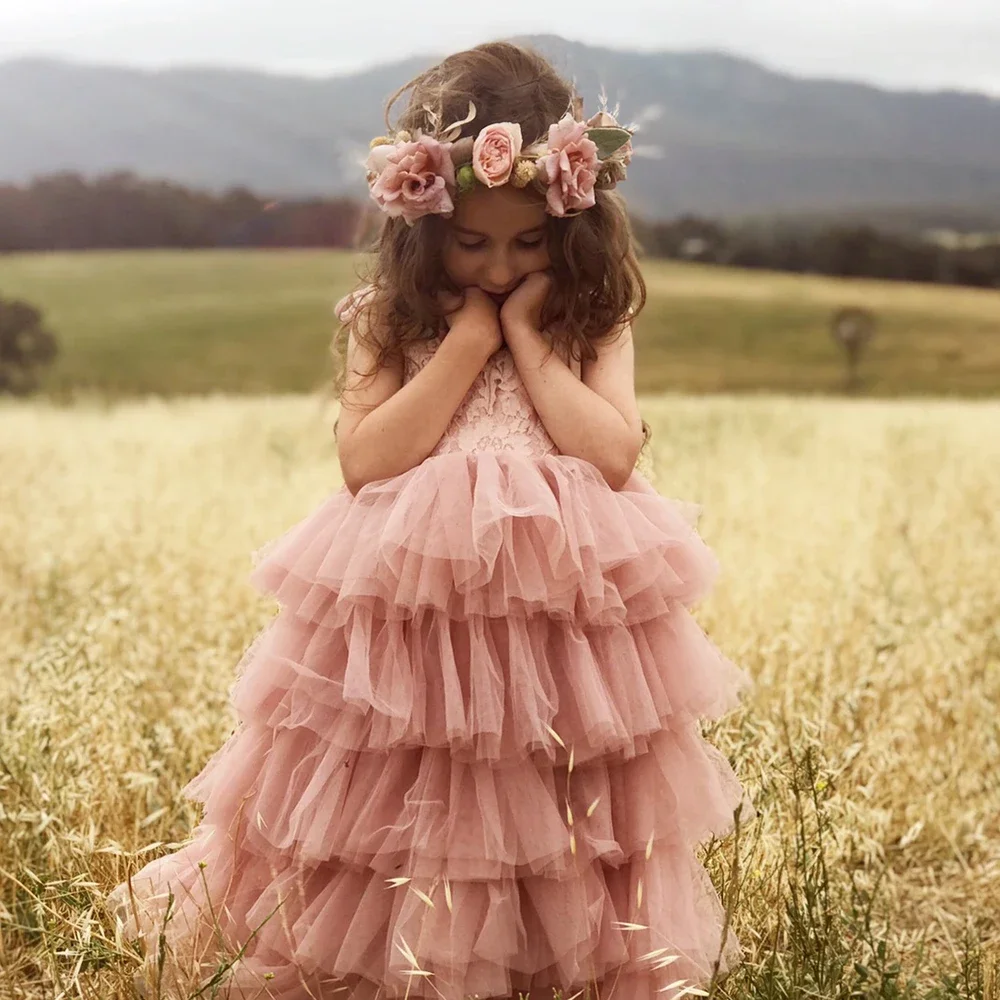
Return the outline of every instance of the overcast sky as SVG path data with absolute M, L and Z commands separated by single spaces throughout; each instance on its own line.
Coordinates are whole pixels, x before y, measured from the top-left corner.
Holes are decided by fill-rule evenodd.
M 311 74 L 341 72 L 418 53 L 445 53 L 492 37 L 549 31 L 579 41 L 636 49 L 719 49 L 745 55 L 794 74 L 866 80 L 894 87 L 955 87 L 988 91 L 1000 97 L 1000 0 L 827 0 L 823 3 L 796 0 L 531 0 L 442 0 L 420 3 L 409 0 L 128 0 L 0 0 L 0 58 L 44 54 L 120 64 L 158 67 L 183 64 L 241 66 Z M 460 18 L 444 12 L 457 7 Z

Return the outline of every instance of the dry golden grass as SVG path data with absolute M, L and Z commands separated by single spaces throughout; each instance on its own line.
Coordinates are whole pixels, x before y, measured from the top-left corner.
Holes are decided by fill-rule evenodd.
M 866 403 L 664 396 L 643 401 L 654 432 L 656 481 L 662 493 L 703 503 L 702 531 L 724 565 L 715 593 L 696 613 L 716 642 L 757 680 L 751 701 L 706 734 L 729 754 L 758 806 L 759 818 L 739 839 L 707 850 L 707 862 L 726 898 L 738 891 L 735 927 L 747 949 L 747 966 L 723 987 L 725 997 L 996 997 L 993 973 L 1000 937 L 1000 424 L 998 403 Z M 58 408 L 44 404 L 0 405 L 0 965 L 0 998 L 127 998 L 130 968 L 100 907 L 102 895 L 153 851 L 184 838 L 197 816 L 177 793 L 232 728 L 225 698 L 239 654 L 274 611 L 249 588 L 250 552 L 309 512 L 338 482 L 329 411 L 311 397 L 264 397 Z

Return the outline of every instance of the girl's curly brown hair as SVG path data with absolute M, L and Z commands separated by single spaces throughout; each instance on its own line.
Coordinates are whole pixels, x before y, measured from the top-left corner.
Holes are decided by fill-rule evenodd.
M 627 211 L 620 197 L 610 190 L 597 190 L 595 206 L 567 219 L 547 216 L 547 238 L 554 280 L 540 319 L 557 347 L 578 358 L 596 358 L 594 342 L 617 335 L 641 311 L 647 298 Z M 462 127 L 461 137 L 474 136 L 488 123 L 506 121 L 520 124 L 525 146 L 547 139 L 549 127 L 571 109 L 579 118 L 583 101 L 543 56 L 523 46 L 497 41 L 454 54 L 401 87 L 386 103 L 386 127 L 394 128 L 389 116 L 398 99 L 409 90 L 409 103 L 396 122 L 395 129 L 435 131 L 425 107 L 435 110 L 441 123 L 465 119 L 472 101 L 477 117 Z M 443 328 L 444 312 L 435 295 L 438 289 L 451 288 L 441 259 L 449 222 L 437 214 L 423 217 L 410 228 L 403 219 L 377 215 L 383 220 L 360 279 L 372 288 L 359 307 L 365 321 L 350 326 L 376 357 L 376 370 L 389 361 L 400 361 L 404 343 L 433 336 Z M 333 354 L 339 361 L 333 392 L 340 396 L 345 382 L 348 324 L 343 324 L 334 337 Z M 373 341 L 376 326 L 382 337 Z
M 625 206 L 614 191 L 597 190 L 597 205 L 569 219 L 547 216 L 549 253 L 555 279 L 541 319 L 556 343 L 571 349 L 573 357 L 595 358 L 593 342 L 621 330 L 646 304 L 646 291 Z M 476 107 L 476 118 L 462 127 L 462 137 L 475 135 L 489 122 L 518 122 L 526 146 L 548 138 L 548 128 L 570 109 L 581 110 L 581 100 L 544 57 L 525 47 L 506 42 L 492 42 L 451 56 L 406 84 L 390 97 L 385 110 L 386 126 L 391 129 L 390 112 L 401 96 L 410 90 L 409 104 L 395 123 L 395 129 L 434 131 L 425 106 L 435 109 L 443 123 L 465 118 L 471 101 Z M 382 364 L 406 342 L 432 336 L 442 328 L 444 313 L 434 293 L 449 286 L 441 257 L 449 222 L 439 215 L 427 215 L 410 227 L 401 219 L 382 216 L 383 220 L 360 279 L 373 288 L 360 310 L 374 310 L 387 337 L 382 345 L 368 344 Z M 334 340 L 342 355 L 346 348 L 346 333 L 343 325 Z M 372 323 L 358 323 L 355 335 L 362 339 Z M 338 396 L 346 373 L 341 364 L 336 385 Z

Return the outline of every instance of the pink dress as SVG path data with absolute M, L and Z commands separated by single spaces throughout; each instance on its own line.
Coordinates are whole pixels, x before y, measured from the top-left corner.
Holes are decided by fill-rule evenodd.
M 658 989 L 681 979 L 704 984 L 719 957 L 723 973 L 741 958 L 732 931 L 723 940 L 721 903 L 695 853 L 695 845 L 732 830 L 734 810 L 751 819 L 754 809 L 725 758 L 699 735 L 698 718 L 716 719 L 736 707 L 751 680 L 712 644 L 688 611 L 712 586 L 718 564 L 694 528 L 698 507 L 663 498 L 638 472 L 616 493 L 589 462 L 559 454 L 531 404 L 508 350 L 502 349 L 479 376 L 432 456 L 401 476 L 364 486 L 355 497 L 344 488 L 260 553 L 250 580 L 282 608 L 242 658 L 230 696 L 240 725 L 184 792 L 205 806 L 190 843 L 151 862 L 110 897 L 130 937 L 144 936 L 148 959 L 137 983 L 160 981 L 161 996 L 188 996 L 216 976 L 219 996 L 289 1000 L 502 997 L 559 986 L 567 997 L 596 980 L 602 1000 L 659 1000 Z M 410 349 L 407 378 L 431 359 L 437 340 Z

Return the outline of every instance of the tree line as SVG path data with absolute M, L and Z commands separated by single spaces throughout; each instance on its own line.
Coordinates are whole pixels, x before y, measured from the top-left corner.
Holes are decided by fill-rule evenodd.
M 0 252 L 65 251 L 100 249 L 204 248 L 213 247 L 350 247 L 361 215 L 358 204 L 350 199 L 307 199 L 276 203 L 239 186 L 218 195 L 195 190 L 167 181 L 142 179 L 129 172 L 117 172 L 89 180 L 75 173 L 65 172 L 36 178 L 28 186 L 0 185 Z
M 649 255 L 743 268 L 761 269 L 835 276 L 1000 288 L 1000 235 L 953 245 L 915 235 L 883 231 L 870 224 L 856 223 L 798 226 L 758 223 L 732 227 L 693 215 L 662 223 L 636 222 L 637 236 Z
M 353 248 L 372 225 L 368 207 L 348 198 L 318 198 L 274 201 L 238 186 L 218 195 L 194 190 L 174 182 L 144 179 L 124 171 L 87 179 L 72 171 L 43 176 L 24 186 L 0 185 L 0 252 L 63 251 L 95 249 L 205 248 L 210 247 L 310 247 Z M 793 226 L 776 223 L 735 225 L 687 215 L 665 223 L 634 219 L 638 240 L 646 255 L 730 266 L 843 276 L 1000 287 L 1000 237 L 975 244 L 946 244 L 857 223 Z

